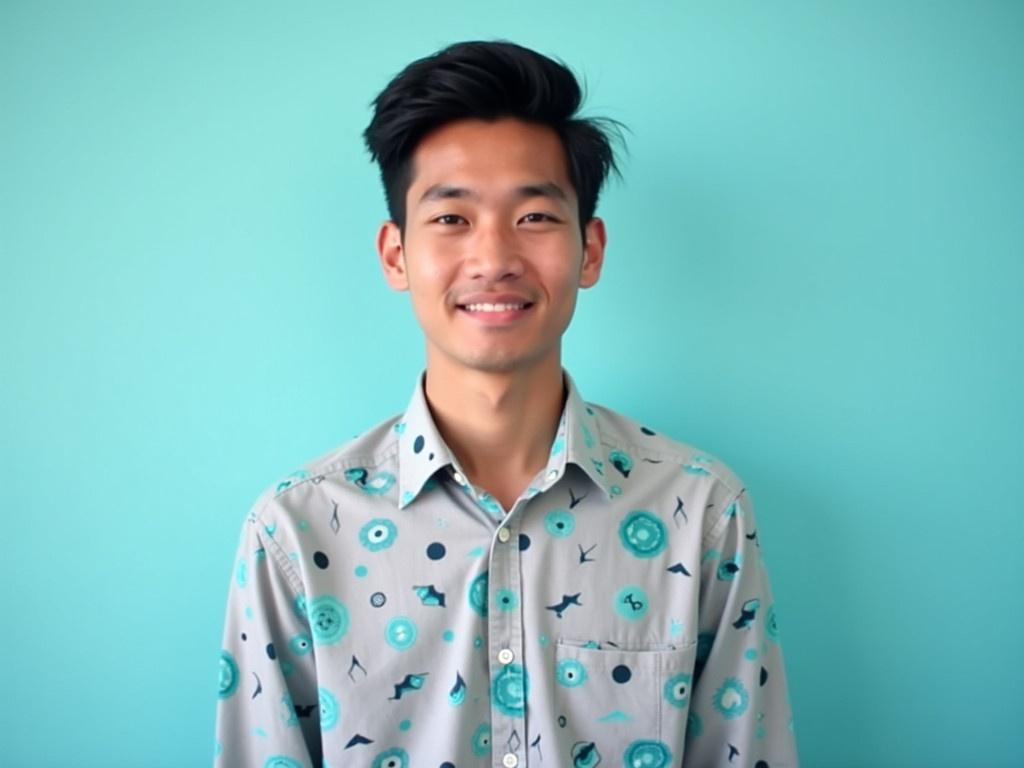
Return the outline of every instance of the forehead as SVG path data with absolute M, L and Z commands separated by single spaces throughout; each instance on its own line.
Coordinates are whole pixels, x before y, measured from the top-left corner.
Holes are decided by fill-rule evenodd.
M 574 195 L 568 176 L 565 152 L 558 134 L 551 128 L 510 118 L 489 121 L 470 119 L 451 122 L 427 134 L 418 144 L 412 156 L 411 177 L 408 199 L 414 204 L 425 189 L 437 185 L 455 185 L 496 192 L 502 189 L 529 184 L 553 183 L 565 191 L 567 196 Z

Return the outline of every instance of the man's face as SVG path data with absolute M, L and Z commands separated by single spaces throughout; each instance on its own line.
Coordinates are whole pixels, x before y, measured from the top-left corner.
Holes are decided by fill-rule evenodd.
M 560 360 L 560 340 L 573 314 L 578 288 L 594 286 L 600 274 L 605 242 L 604 224 L 596 218 L 586 225 L 586 243 L 582 242 L 576 193 L 570 184 L 562 142 L 552 129 L 508 118 L 494 121 L 462 120 L 444 125 L 421 140 L 412 157 L 412 181 L 406 196 L 406 222 L 403 244 L 396 223 L 385 222 L 376 243 L 389 284 L 397 290 L 409 290 L 415 312 L 426 336 L 428 363 L 491 372 L 509 372 Z

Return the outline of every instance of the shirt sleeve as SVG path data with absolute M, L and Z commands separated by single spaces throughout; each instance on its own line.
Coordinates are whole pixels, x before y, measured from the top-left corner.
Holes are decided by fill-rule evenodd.
M 244 523 L 229 591 L 219 671 L 219 696 L 216 721 L 215 767 L 224 768 L 259 766 L 317 767 L 321 766 L 318 702 L 314 653 L 301 581 L 287 555 L 274 538 L 274 526 L 267 526 L 254 511 Z
M 741 491 L 726 504 L 721 517 L 706 536 L 702 558 L 697 659 L 683 767 L 710 766 L 748 766 L 752 768 L 793 768 L 798 763 L 786 677 L 778 634 L 773 598 L 762 556 L 751 498 Z

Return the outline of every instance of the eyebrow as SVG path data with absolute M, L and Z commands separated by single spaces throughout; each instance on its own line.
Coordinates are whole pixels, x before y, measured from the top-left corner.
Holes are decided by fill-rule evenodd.
M 554 182 L 542 182 L 542 183 L 522 185 L 513 190 L 513 196 L 518 199 L 526 199 L 536 197 L 544 197 L 568 203 L 568 197 L 565 191 Z M 480 199 L 479 193 L 471 189 L 467 188 L 441 184 L 436 184 L 429 187 L 422 195 L 418 205 L 428 201 L 454 199 Z

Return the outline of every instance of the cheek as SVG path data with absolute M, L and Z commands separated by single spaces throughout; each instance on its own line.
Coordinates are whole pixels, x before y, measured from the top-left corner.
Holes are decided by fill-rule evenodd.
M 413 256 L 407 258 L 407 270 L 410 289 L 413 293 L 414 300 L 419 299 L 429 301 L 439 293 L 445 292 L 450 286 L 453 276 L 453 265 L 456 261 L 449 256 L 432 252 L 417 251 Z
M 552 291 L 561 296 L 575 295 L 579 287 L 580 279 L 580 262 L 572 256 L 567 262 L 564 254 L 561 263 L 553 267 L 548 273 L 547 284 L 552 287 Z

